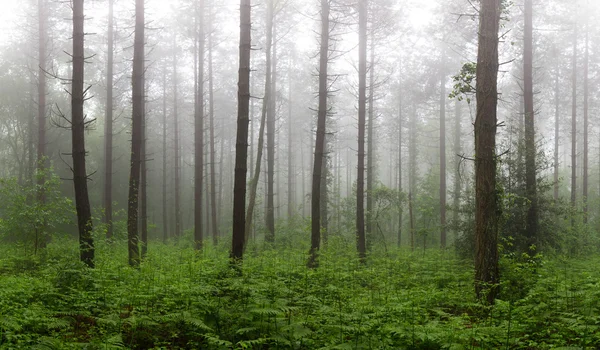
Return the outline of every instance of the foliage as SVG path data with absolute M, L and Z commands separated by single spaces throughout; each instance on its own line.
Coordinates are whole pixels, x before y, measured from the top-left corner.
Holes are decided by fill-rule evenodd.
M 36 183 L 19 184 L 16 178 L 0 179 L 0 196 L 2 200 L 0 204 L 0 238 L 9 241 L 32 245 L 35 253 L 42 241 L 47 241 L 51 232 L 59 226 L 70 222 L 74 213 L 74 209 L 71 200 L 63 196 L 60 191 L 61 181 L 51 168 L 36 172 Z M 44 201 L 39 200 L 41 194 L 43 194 Z
M 477 304 L 472 291 L 472 264 L 458 259 L 447 251 L 432 250 L 416 253 L 393 249 L 386 254 L 377 251 L 365 266 L 355 258 L 354 243 L 335 235 L 322 253 L 320 269 L 306 269 L 306 244 L 295 244 L 290 247 L 279 246 L 254 253 L 251 246 L 240 273 L 229 268 L 226 249 L 209 247 L 199 255 L 190 248 L 152 242 L 148 257 L 138 270 L 127 267 L 125 246 L 98 242 L 97 269 L 88 269 L 77 261 L 78 248 L 76 242 L 56 240 L 48 246 L 48 253 L 35 269 L 22 272 L 10 263 L 20 254 L 9 246 L 0 247 L 0 273 L 3 282 L 0 293 L 0 348 L 93 349 L 151 349 L 170 348 L 193 349 L 446 349 L 589 347 L 600 347 L 597 281 L 600 277 L 598 258 L 573 260 L 560 256 L 547 261 L 540 256 L 524 259 L 519 263 L 508 263 L 506 255 L 502 262 L 504 280 L 502 298 L 492 307 Z M 302 240 L 294 233 L 286 233 L 290 242 Z M 526 283 L 527 287 L 508 285 L 509 281 Z

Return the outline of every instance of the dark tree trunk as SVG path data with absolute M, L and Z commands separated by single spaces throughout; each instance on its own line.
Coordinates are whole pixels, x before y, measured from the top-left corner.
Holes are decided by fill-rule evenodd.
M 373 187 L 375 180 L 375 173 L 374 155 L 375 151 L 374 130 L 374 120 L 375 116 L 374 111 L 374 101 L 375 79 L 374 71 L 375 63 L 375 53 L 374 30 L 371 29 L 370 65 L 369 68 L 369 85 L 368 108 L 367 143 L 367 160 L 366 177 L 367 181 L 366 186 L 366 238 L 369 249 L 371 248 L 370 244 L 372 240 L 373 220 L 373 196 L 372 198 Z
M 106 238 L 110 240 L 113 236 L 112 215 L 112 186 L 113 164 L 113 91 L 114 45 L 114 22 L 113 10 L 114 0 L 109 0 L 108 29 L 108 41 L 106 85 L 107 90 L 105 130 L 105 145 L 104 154 L 105 170 L 104 193 L 104 222 L 106 226 Z
M 80 253 L 80 260 L 89 267 L 94 268 L 94 245 L 92 234 L 93 229 L 87 183 L 87 176 L 85 160 L 86 153 L 85 148 L 85 130 L 84 103 L 86 96 L 84 89 L 84 65 L 85 61 L 84 50 L 84 0 L 74 0 L 72 4 L 73 14 L 73 65 L 71 98 L 72 118 L 71 122 L 72 137 L 73 176 L 74 182 L 75 202 L 78 222 Z
M 140 258 L 138 242 L 138 206 L 141 168 L 141 158 L 142 134 L 144 106 L 144 65 L 145 55 L 144 51 L 145 29 L 145 19 L 144 0 L 136 0 L 135 11 L 135 25 L 134 48 L 133 70 L 132 77 L 132 135 L 131 164 L 129 183 L 128 208 L 128 218 L 127 222 L 128 236 L 128 250 L 129 264 L 134 267 L 138 267 L 140 262 Z
M 446 174 L 446 98 L 447 100 L 446 91 L 446 74 L 445 70 L 446 60 L 445 52 L 442 52 L 441 64 L 440 85 L 440 142 L 440 189 L 439 193 L 440 199 L 440 240 L 441 248 L 445 250 L 447 243 L 446 216 L 447 189 Z
M 162 202 L 162 213 L 163 235 L 163 242 L 166 243 L 169 237 L 168 230 L 168 213 L 167 190 L 167 154 L 168 150 L 167 139 L 167 79 L 167 70 L 166 65 L 163 68 L 162 84 L 163 90 L 162 92 L 163 96 L 162 110 L 163 118 L 162 122 L 163 126 L 162 131 Z
M 46 87 L 47 53 L 47 44 L 48 40 L 47 27 L 47 0 L 38 0 L 38 33 L 39 37 L 38 58 L 38 115 L 37 119 L 38 123 L 37 168 L 42 174 L 45 167 L 46 145 Z M 42 186 L 45 181 L 44 176 L 38 176 L 38 184 Z M 40 201 L 45 201 L 44 193 L 40 193 Z
M 322 166 L 321 164 L 320 201 L 321 201 L 320 208 L 320 215 L 322 238 L 323 244 L 326 245 L 328 240 L 328 231 L 329 227 L 328 216 L 328 184 L 330 171 L 329 166 L 329 143 L 328 136 L 325 130 L 325 135 L 323 149 Z
M 250 196 L 245 221 L 245 243 L 249 239 L 252 228 L 252 224 L 254 219 L 254 211 L 256 202 L 257 190 L 260 177 L 264 144 L 264 139 L 265 127 L 267 123 L 267 114 L 269 113 L 272 88 L 271 89 L 272 76 L 271 72 L 272 66 L 271 53 L 272 45 L 273 23 L 273 15 L 272 0 L 269 0 L 266 17 L 266 49 L 265 47 L 266 61 L 265 88 L 261 113 L 261 117 L 258 136 L 257 154 L 255 164 L 254 174 L 250 183 Z
M 498 97 L 497 93 L 498 55 L 498 34 L 501 10 L 501 0 L 482 0 L 480 10 L 478 56 L 476 76 L 476 88 L 477 110 L 475 125 L 475 152 L 476 156 L 475 167 L 476 191 L 475 248 L 476 252 L 475 265 L 475 289 L 477 297 L 493 303 L 497 294 L 499 281 L 498 260 L 498 195 L 496 187 L 496 155 L 497 105 Z
M 588 223 L 588 185 L 589 181 L 588 177 L 589 167 L 589 96 L 589 24 L 586 24 L 585 42 L 584 63 L 583 71 L 584 77 L 583 115 L 584 120 L 583 125 L 583 166 L 582 187 L 583 191 L 582 195 L 583 203 L 583 219 L 584 223 Z
M 556 52 L 556 63 L 555 92 L 554 90 L 555 98 L 555 103 L 554 138 L 554 201 L 557 202 L 559 198 L 559 128 L 560 106 L 560 73 L 559 54 L 557 49 Z
M 456 244 L 459 234 L 458 224 L 460 216 L 460 200 L 461 192 L 460 169 L 460 164 L 461 160 L 460 156 L 462 152 L 461 135 L 462 131 L 461 129 L 462 113 L 461 102 L 457 99 L 455 102 L 455 114 L 454 137 L 454 157 L 455 161 L 454 170 L 453 216 L 453 221 L 455 226 L 454 233 L 454 243 Z
M 146 100 L 144 95 L 144 109 L 142 121 L 141 154 L 140 195 L 139 193 L 140 209 L 140 228 L 141 250 L 141 259 L 145 258 L 147 253 L 148 235 L 147 201 L 147 136 Z M 146 86 L 143 90 L 146 91 Z
M 217 201 L 216 197 L 217 193 L 216 184 L 216 162 L 215 139 L 215 129 L 214 116 L 215 112 L 214 103 L 214 87 L 213 64 L 213 45 L 212 32 L 214 29 L 212 15 L 213 17 L 212 7 L 209 14 L 208 54 L 209 94 L 209 107 L 210 129 L 210 196 L 211 206 L 210 204 L 213 244 L 216 246 L 218 242 L 219 234 L 217 216 Z
M 294 179 L 295 177 L 293 164 L 294 160 L 293 155 L 294 153 L 292 149 L 293 145 L 293 97 L 292 93 L 293 87 L 293 57 L 290 62 L 288 81 L 288 144 L 287 155 L 288 175 L 287 188 L 288 195 L 287 199 L 288 219 L 288 225 L 291 224 L 294 215 L 295 185 Z
M 571 193 L 571 202 L 572 210 L 575 212 L 577 195 L 577 181 L 576 177 L 577 171 L 576 164 L 577 166 L 577 48 L 578 28 L 576 23 L 575 25 L 573 44 L 572 69 L 572 112 L 571 127 L 572 131 L 571 140 Z M 575 216 L 573 212 L 571 220 L 571 225 L 574 226 L 575 220 Z
M 367 4 L 368 0 L 359 0 L 359 78 L 358 131 L 358 158 L 357 191 L 356 225 L 357 235 L 357 248 L 360 260 L 364 262 L 366 257 L 365 221 L 364 202 L 365 189 L 364 188 L 365 164 L 365 134 L 366 100 L 366 73 L 367 53 Z
M 249 109 L 250 93 L 250 64 L 251 42 L 251 0 L 240 0 L 240 35 L 239 58 L 238 99 L 238 111 L 237 128 L 236 151 L 234 191 L 233 218 L 232 250 L 230 255 L 233 260 L 242 260 L 245 241 L 245 217 L 247 162 L 248 138 Z
M 530 206 L 527 215 L 526 232 L 527 248 L 536 243 L 537 239 L 538 215 L 537 195 L 535 134 L 533 93 L 533 17 L 532 0 L 525 0 L 525 4 L 524 57 L 524 97 L 525 119 L 525 149 L 526 189 L 527 197 L 530 202 Z
M 323 163 L 325 148 L 326 122 L 327 117 L 328 87 L 329 31 L 329 12 L 330 14 L 329 0 L 321 0 L 321 26 L 319 64 L 319 82 L 317 128 L 313 169 L 311 205 L 311 245 L 308 266 L 313 268 L 318 266 L 318 252 L 320 248 L 321 234 L 321 210 L 320 206 L 322 205 L 321 194 Z
M 402 186 L 402 138 L 403 134 L 402 131 L 403 125 L 402 102 L 402 94 L 401 92 L 399 97 L 398 116 L 398 168 L 397 172 L 398 180 L 398 189 L 400 195 L 403 189 Z M 397 245 L 400 249 L 402 241 L 403 215 L 403 203 L 400 202 L 399 205 L 398 224 L 397 241 Z
M 272 30 L 272 39 L 273 44 L 272 57 L 272 74 L 270 90 L 270 97 L 268 101 L 268 106 L 266 126 L 267 146 L 267 182 L 266 213 L 266 222 L 267 230 L 265 238 L 266 242 L 274 242 L 275 237 L 274 202 L 274 186 L 275 180 L 274 176 L 275 168 L 275 129 L 277 90 L 277 65 L 276 38 L 274 20 L 275 16 L 273 6 L 273 0 L 269 0 L 268 5 L 269 9 L 267 15 L 271 18 L 269 19 Z M 271 42 L 266 44 L 270 46 Z
M 197 91 L 195 109 L 194 154 L 194 246 L 196 250 L 202 249 L 203 243 L 203 221 L 202 214 L 203 184 L 204 154 L 204 48 L 205 44 L 204 29 L 204 0 L 199 0 L 198 8 L 199 26 L 198 24 L 199 33 L 197 33 L 199 43 L 197 52 L 198 58 L 198 76 Z
M 181 236 L 183 231 L 182 226 L 181 195 L 181 170 L 180 139 L 179 116 L 178 110 L 179 98 L 178 91 L 179 87 L 178 70 L 178 61 L 177 57 L 178 53 L 178 47 L 174 36 L 173 55 L 173 141 L 174 167 L 173 165 L 174 177 L 174 200 L 175 230 L 174 234 L 177 238 Z
M 416 230 L 412 208 L 414 205 L 413 197 L 416 192 L 417 182 L 417 158 L 416 129 L 417 109 L 415 104 L 409 118 L 409 172 L 410 170 L 409 177 L 409 213 L 411 245 L 411 250 L 415 250 L 415 232 Z

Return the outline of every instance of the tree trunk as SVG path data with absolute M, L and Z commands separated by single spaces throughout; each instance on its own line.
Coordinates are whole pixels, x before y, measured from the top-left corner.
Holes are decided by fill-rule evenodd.
M 287 199 L 288 219 L 288 225 L 290 225 L 294 215 L 295 184 L 294 180 L 295 176 L 294 171 L 294 160 L 293 155 L 294 153 L 292 149 L 293 145 L 293 97 L 292 93 L 293 87 L 293 55 L 290 60 L 290 64 L 288 76 L 288 139 L 287 156 L 288 174 L 287 189 L 288 195 Z
M 167 80 L 166 76 L 167 74 L 166 63 L 163 68 L 162 85 L 163 89 L 162 93 L 163 95 L 162 112 L 163 116 L 162 125 L 162 174 L 162 213 L 163 235 L 163 243 L 166 243 L 168 239 L 168 215 L 167 192 L 167 153 L 168 149 L 167 142 L 167 94 Z
M 462 113 L 461 102 L 456 99 L 455 102 L 455 114 L 454 137 L 454 157 L 455 161 L 454 172 L 454 182 L 453 205 L 453 221 L 455 226 L 454 235 L 454 243 L 456 244 L 459 234 L 458 224 L 460 216 L 460 198 L 461 194 L 460 171 L 460 154 L 462 153 L 461 134 L 461 129 Z
M 198 58 L 198 74 L 197 91 L 194 116 L 195 114 L 194 149 L 194 248 L 198 250 L 202 249 L 203 243 L 203 226 L 202 209 L 203 187 L 204 151 L 204 48 L 205 44 L 204 31 L 204 0 L 199 0 L 198 8 L 200 12 L 198 13 L 199 21 L 198 27 L 199 31 L 197 34 L 199 43 L 197 52 Z
M 179 238 L 182 234 L 182 222 L 181 199 L 181 171 L 180 138 L 179 118 L 178 109 L 179 100 L 178 91 L 178 57 L 177 59 L 178 51 L 178 47 L 176 42 L 176 38 L 174 35 L 173 52 L 173 140 L 174 164 L 173 168 L 174 172 L 174 187 L 175 233 L 175 237 Z
M 494 301 L 498 290 L 499 279 L 497 238 L 498 234 L 498 195 L 496 187 L 496 157 L 497 103 L 498 99 L 497 90 L 497 77 L 499 65 L 498 58 L 498 34 L 501 11 L 501 0 L 481 0 L 480 14 L 478 56 L 476 76 L 476 88 L 477 110 L 474 130 L 475 134 L 475 155 L 476 201 L 475 246 L 476 253 L 475 264 L 475 290 L 478 298 L 487 300 L 491 305 Z
M 375 175 L 374 160 L 375 147 L 374 136 L 374 120 L 375 116 L 374 111 L 374 98 L 375 80 L 374 76 L 375 56 L 374 30 L 371 28 L 370 66 L 369 67 L 369 85 L 368 108 L 367 143 L 367 166 L 366 171 L 367 175 L 366 194 L 366 239 L 369 250 L 371 247 L 373 224 L 373 200 L 372 195 Z
M 45 167 L 46 145 L 46 94 L 47 96 L 46 85 L 47 55 L 47 44 L 48 40 L 47 27 L 47 0 L 38 0 L 38 14 L 39 18 L 38 29 L 39 40 L 38 55 L 38 115 L 37 119 L 38 123 L 37 169 L 40 174 L 38 178 L 38 184 L 43 185 L 45 181 L 43 173 Z M 40 194 L 40 201 L 45 202 L 45 197 L 42 191 Z
M 560 101 L 559 97 L 560 91 L 560 71 L 559 54 L 557 49 L 556 54 L 556 63 L 555 92 L 555 104 L 554 147 L 554 201 L 557 202 L 559 198 L 559 128 L 560 106 Z
M 106 237 L 109 241 L 113 237 L 112 215 L 112 186 L 113 164 L 113 102 L 113 89 L 114 43 L 114 19 L 113 12 L 114 0 L 109 0 L 108 29 L 107 67 L 106 84 L 107 92 L 105 124 L 105 147 L 104 154 L 105 170 L 104 193 L 104 222 L 106 226 Z
M 358 121 L 358 158 L 357 191 L 356 225 L 357 235 L 357 247 L 360 260 L 364 263 L 366 256 L 365 222 L 364 201 L 365 192 L 364 187 L 365 165 L 365 128 L 366 106 L 366 72 L 367 50 L 367 5 L 368 0 L 359 0 L 359 88 Z
M 269 0 L 268 5 L 268 9 L 266 17 L 267 24 L 266 29 L 266 64 L 265 87 L 258 138 L 257 153 L 255 163 L 255 168 L 253 177 L 250 183 L 250 196 L 248 204 L 248 209 L 245 220 L 245 242 L 248 241 L 252 227 L 258 184 L 260 180 L 260 176 L 263 150 L 264 146 L 264 133 L 272 90 L 271 85 L 272 78 L 271 71 L 272 66 L 271 61 L 272 36 L 273 30 L 272 1 Z
M 571 153 L 571 205 L 573 211 L 571 221 L 571 225 L 574 226 L 575 222 L 575 217 L 574 212 L 576 208 L 577 190 L 576 170 L 577 160 L 577 48 L 578 28 L 576 23 L 575 25 L 573 44 L 572 69 L 572 112 L 571 127 L 572 131 L 571 140 L 572 144 Z
M 94 268 L 94 244 L 92 234 L 93 229 L 87 183 L 87 176 L 85 160 L 86 153 L 85 148 L 85 131 L 84 102 L 86 98 L 86 91 L 84 91 L 84 63 L 85 59 L 84 52 L 84 0 L 73 0 L 73 60 L 72 65 L 73 69 L 71 98 L 72 118 L 71 122 L 72 138 L 73 176 L 74 182 L 75 202 L 78 222 L 80 253 L 80 260 L 90 268 Z
M 325 130 L 322 163 L 320 173 L 321 173 L 320 190 L 320 215 L 322 238 L 323 244 L 326 245 L 328 240 L 328 230 L 329 226 L 328 219 L 328 197 L 329 153 L 329 142 L 327 134 Z
M 409 179 L 409 214 L 411 242 L 411 250 L 414 251 L 415 247 L 415 234 L 416 230 L 412 207 L 414 207 L 414 194 L 416 193 L 417 185 L 417 150 L 416 135 L 417 131 L 416 128 L 417 110 L 416 105 L 413 105 L 413 110 L 409 117 L 409 172 L 410 170 Z
M 326 122 L 327 117 L 328 87 L 329 31 L 329 12 L 330 14 L 329 0 L 321 0 L 321 26 L 320 43 L 319 66 L 319 81 L 317 127 L 313 168 L 311 205 L 311 245 L 308 266 L 313 268 L 318 266 L 318 252 L 320 248 L 321 234 L 321 206 L 322 204 L 321 195 L 323 163 L 325 148 Z
M 267 114 L 267 161 L 267 176 L 266 219 L 267 232 L 265 238 L 266 242 L 274 242 L 275 237 L 274 210 L 274 186 L 275 180 L 274 176 L 275 166 L 275 129 L 277 90 L 277 61 L 276 38 L 274 20 L 273 0 L 269 0 L 268 5 L 269 9 L 267 14 L 270 18 L 270 22 L 272 33 L 273 48 L 272 53 L 272 74 L 270 90 L 270 96 Z M 271 43 L 266 44 L 271 46 Z
M 245 223 L 246 187 L 247 165 L 248 133 L 250 92 L 250 64 L 251 42 L 251 0 L 240 0 L 240 35 L 239 58 L 238 99 L 237 135 L 236 146 L 235 176 L 234 191 L 233 218 L 232 248 L 230 256 L 233 260 L 241 260 L 243 255 L 246 228 Z
M 140 191 L 139 195 L 140 207 L 140 228 L 141 250 L 141 259 L 145 258 L 147 253 L 148 233 L 147 203 L 147 142 L 146 138 L 147 133 L 146 116 L 146 100 L 144 95 L 144 109 L 142 121 L 141 154 L 141 158 Z M 147 91 L 146 86 L 144 86 L 144 91 Z
M 534 122 L 533 75 L 533 17 L 532 0 L 525 0 L 524 60 L 524 97 L 525 119 L 525 145 L 526 189 L 527 197 L 530 203 L 527 215 L 526 237 L 527 241 L 527 248 L 536 243 L 537 239 L 538 215 L 536 169 L 535 127 Z
M 440 141 L 440 189 L 439 193 L 440 199 L 440 240 L 441 248 L 445 249 L 447 244 L 446 215 L 447 189 L 446 176 L 446 101 L 447 97 L 446 94 L 446 74 L 445 70 L 446 60 L 445 52 L 442 50 L 440 81 Z
M 128 234 L 128 250 L 129 264 L 134 267 L 138 267 L 140 262 L 139 248 L 138 243 L 138 206 L 141 164 L 142 128 L 144 108 L 144 73 L 145 49 L 144 44 L 145 36 L 144 32 L 145 28 L 145 19 L 144 0 L 136 0 L 135 11 L 135 25 L 134 52 L 132 82 L 132 142 L 129 185 L 128 206 L 128 218 L 127 222 Z
M 211 203 L 210 207 L 211 213 L 212 233 L 213 243 L 216 247 L 219 237 L 217 215 L 217 203 L 216 196 L 217 192 L 216 187 L 216 162 L 215 139 L 215 133 L 214 116 L 215 112 L 214 103 L 214 87 L 213 64 L 213 37 L 212 39 L 213 24 L 212 1 L 209 16 L 208 52 L 209 94 L 209 98 L 210 138 L 210 197 Z
M 401 195 L 403 189 L 402 186 L 402 136 L 403 121 L 402 106 L 402 92 L 399 96 L 398 115 L 398 168 L 397 172 L 398 180 L 398 187 L 399 195 Z M 397 245 L 400 249 L 402 240 L 403 216 L 403 205 L 400 201 L 399 205 L 398 222 Z M 398 199 L 401 200 L 401 197 Z
M 588 223 L 588 188 L 589 144 L 589 89 L 589 24 L 586 24 L 585 42 L 584 65 L 583 69 L 584 79 L 583 116 L 584 120 L 583 127 L 583 175 L 582 182 L 583 192 L 582 196 L 583 202 L 583 219 L 584 223 Z

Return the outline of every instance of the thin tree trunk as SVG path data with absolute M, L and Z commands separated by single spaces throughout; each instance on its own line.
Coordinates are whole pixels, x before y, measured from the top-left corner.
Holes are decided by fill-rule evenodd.
M 321 167 L 320 198 L 321 203 L 320 206 L 320 215 L 322 236 L 323 244 L 326 245 L 328 240 L 328 230 L 329 226 L 328 219 L 328 176 L 330 172 L 329 169 L 329 143 L 328 136 L 325 130 L 322 163 Z
M 441 59 L 440 90 L 440 150 L 440 189 L 439 193 L 440 199 L 440 240 L 441 248 L 445 249 L 447 244 L 446 213 L 447 192 L 446 171 L 446 98 L 447 100 L 446 91 L 446 55 L 443 50 Z
M 162 165 L 162 213 L 163 235 L 163 242 L 166 243 L 168 239 L 168 215 L 167 192 L 167 153 L 168 149 L 167 140 L 167 92 L 166 63 L 163 68 L 162 85 L 163 89 L 162 93 L 163 95 L 162 112 L 163 116 L 162 125 Z
M 211 213 L 212 233 L 213 243 L 216 247 L 219 237 L 217 216 L 216 183 L 216 162 L 215 139 L 215 129 L 214 116 L 215 112 L 214 103 L 214 87 L 213 64 L 213 37 L 212 39 L 213 24 L 212 1 L 209 16 L 208 52 L 209 94 L 209 103 L 210 133 L 210 195 L 211 203 L 210 207 Z
M 496 185 L 496 156 L 495 149 L 496 145 L 497 115 L 497 77 L 499 65 L 498 60 L 498 34 L 501 11 L 501 0 L 482 0 L 480 12 L 478 60 L 477 64 L 476 83 L 477 113 L 475 123 L 475 149 L 476 159 L 475 163 L 476 195 L 475 248 L 476 252 L 475 265 L 475 290 L 478 298 L 487 300 L 490 304 L 494 303 L 498 288 L 499 279 L 498 264 L 498 195 Z
M 128 248 L 129 264 L 134 267 L 139 266 L 140 260 L 138 241 L 138 206 L 141 164 L 142 127 L 144 108 L 144 71 L 145 49 L 144 44 L 145 36 L 144 32 L 145 28 L 145 19 L 144 0 L 136 0 L 135 17 L 134 58 L 133 62 L 132 85 L 132 134 L 131 165 L 129 183 L 128 208 L 128 219 L 127 223 L 128 231 Z
M 275 180 L 274 176 L 275 168 L 275 127 L 277 95 L 277 57 L 276 34 L 274 22 L 274 17 L 273 0 L 269 0 L 268 6 L 269 8 L 267 15 L 272 18 L 269 21 L 271 22 L 273 47 L 272 54 L 272 74 L 270 90 L 270 97 L 268 106 L 266 131 L 267 133 L 267 174 L 266 221 L 267 230 L 265 238 L 266 242 L 274 242 L 275 237 L 274 210 L 274 188 Z M 269 42 L 267 45 L 271 45 Z
M 90 268 L 94 268 L 94 244 L 92 234 L 93 229 L 87 183 L 87 176 L 85 160 L 86 153 L 85 148 L 85 129 L 84 104 L 86 93 L 84 89 L 84 63 L 85 59 L 84 52 L 84 0 L 74 0 L 72 4 L 73 14 L 73 66 L 71 99 L 72 117 L 71 123 L 72 137 L 73 175 L 74 182 L 75 202 L 78 221 L 80 253 L 80 260 Z
M 287 151 L 288 179 L 287 184 L 288 186 L 287 191 L 288 195 L 287 199 L 288 219 L 288 225 L 290 225 L 294 215 L 295 184 L 294 180 L 295 176 L 294 171 L 294 161 L 292 148 L 293 146 L 293 97 L 292 93 L 293 85 L 292 81 L 293 77 L 293 67 L 294 59 L 293 61 L 293 54 L 290 63 L 288 77 L 288 147 Z
M 38 29 L 39 40 L 38 55 L 38 115 L 37 119 L 38 123 L 37 167 L 40 174 L 38 177 L 38 184 L 42 186 L 45 181 L 43 173 L 45 167 L 46 145 L 46 81 L 47 59 L 47 43 L 48 39 L 47 28 L 47 0 L 38 0 L 38 14 L 39 18 Z M 42 191 L 40 194 L 40 201 L 45 202 L 45 197 Z
M 458 224 L 460 216 L 460 200 L 461 194 L 460 171 L 460 156 L 462 152 L 461 135 L 462 108 L 461 103 L 457 98 L 455 101 L 455 114 L 454 137 L 454 157 L 455 161 L 454 172 L 454 182 L 453 205 L 453 221 L 455 226 L 454 233 L 454 243 L 457 244 L 459 233 Z
M 141 153 L 141 158 L 140 191 L 139 195 L 140 207 L 140 228 L 141 250 L 141 258 L 144 259 L 147 253 L 148 235 L 147 199 L 147 136 L 146 100 L 144 95 L 144 109 L 142 121 Z M 146 85 L 144 91 L 147 91 Z
M 113 102 L 113 84 L 114 52 L 114 19 L 113 12 L 114 0 L 108 0 L 109 7 L 108 22 L 108 41 L 106 86 L 107 90 L 105 130 L 105 145 L 104 154 L 105 170 L 104 193 L 104 222 L 106 226 L 106 239 L 111 240 L 113 235 L 112 216 L 112 186 L 113 164 Z
M 417 130 L 416 127 L 417 109 L 415 104 L 409 118 L 409 172 L 410 170 L 409 179 L 409 206 L 414 206 L 414 194 L 416 193 L 417 185 L 417 153 L 416 134 Z M 415 230 L 416 232 L 414 217 L 410 212 L 410 208 L 409 207 L 411 239 L 411 250 L 415 250 Z
M 365 222 L 364 201 L 365 192 L 364 187 L 365 165 L 365 128 L 366 106 L 366 73 L 367 51 L 367 5 L 368 0 L 359 0 L 359 91 L 358 124 L 358 158 L 357 191 L 356 225 L 357 235 L 357 247 L 360 261 L 364 262 L 366 257 Z
M 584 65 L 583 69 L 584 79 L 583 116 L 584 120 L 583 127 L 583 175 L 582 182 L 583 192 L 582 196 L 583 202 L 583 213 L 584 211 L 583 219 L 584 223 L 588 223 L 588 186 L 589 178 L 588 180 L 589 152 L 589 78 L 589 24 L 586 24 L 585 42 Z
M 398 169 L 397 173 L 398 181 L 398 190 L 400 196 L 403 190 L 402 181 L 402 151 L 403 135 L 402 131 L 403 125 L 402 102 L 402 95 L 401 92 L 399 97 L 398 116 Z M 400 249 L 402 240 L 403 216 L 403 203 L 399 202 L 398 226 L 397 237 L 397 245 Z M 403 198 L 399 197 L 399 201 Z
M 253 177 L 251 181 L 250 195 L 245 222 L 245 243 L 249 238 L 253 222 L 258 184 L 260 180 L 260 175 L 262 159 L 262 155 L 264 146 L 264 133 L 272 90 L 271 87 L 271 70 L 272 66 L 271 61 L 272 35 L 273 33 L 272 0 L 269 0 L 266 31 L 266 64 L 265 85 L 265 89 L 261 114 L 261 118 L 259 130 L 257 150 L 257 154 L 255 162 L 255 168 Z
M 367 244 L 370 250 L 373 231 L 373 198 L 372 193 L 375 179 L 374 156 L 375 151 L 374 130 L 374 120 L 375 116 L 374 111 L 374 101 L 375 79 L 374 73 L 375 59 L 375 53 L 374 30 L 371 28 L 371 38 L 369 76 L 368 116 L 367 135 L 367 160 L 366 177 L 367 181 L 366 188 L 366 236 Z
M 329 12 L 330 14 L 329 0 L 321 0 L 321 26 L 320 43 L 319 66 L 319 79 L 317 129 L 315 145 L 315 153 L 313 167 L 311 206 L 311 242 L 310 255 L 308 263 L 308 267 L 314 268 L 318 266 L 318 252 L 320 248 L 321 236 L 321 208 L 322 202 L 321 198 L 322 176 L 325 145 L 327 111 L 328 93 L 328 76 L 329 32 Z
M 204 31 L 204 0 L 200 0 L 198 5 L 200 13 L 198 13 L 199 21 L 198 27 L 199 31 L 197 34 L 199 42 L 197 53 L 198 57 L 198 76 L 197 91 L 195 107 L 194 156 L 194 248 L 201 251 L 203 244 L 203 222 L 202 213 L 204 154 L 204 48 L 205 44 Z
M 233 260 L 242 260 L 245 241 L 245 232 L 247 232 L 245 223 L 246 187 L 247 165 L 248 135 L 250 88 L 250 64 L 251 42 L 251 0 L 240 0 L 240 35 L 239 58 L 238 99 L 238 115 L 236 149 L 233 219 L 232 250 L 230 255 Z
M 176 37 L 174 37 L 173 50 L 173 131 L 174 145 L 173 143 L 174 159 L 174 192 L 175 228 L 175 237 L 179 238 L 182 234 L 182 222 L 181 199 L 181 167 L 180 144 L 180 136 L 179 119 L 178 106 L 179 102 L 178 89 L 178 57 L 177 59 L 178 52 L 177 48 Z
M 575 217 L 574 212 L 576 208 L 577 190 L 576 169 L 577 161 L 577 48 L 578 28 L 576 23 L 575 25 L 573 44 L 572 69 L 572 111 L 571 128 L 572 130 L 571 141 L 571 204 L 573 212 L 571 220 L 571 225 L 574 226 L 575 222 Z
M 555 93 L 555 108 L 554 143 L 554 201 L 557 202 L 559 197 L 559 127 L 560 105 L 559 93 L 560 91 L 560 72 L 559 55 L 557 49 L 556 56 L 556 62 Z
M 529 209 L 527 215 L 527 225 L 526 229 L 527 241 L 527 248 L 536 243 L 537 239 L 538 215 L 536 169 L 536 161 L 534 112 L 533 89 L 533 17 L 532 0 L 525 0 L 524 61 L 524 97 L 525 119 L 525 147 L 526 151 L 525 155 L 526 171 L 526 187 L 527 197 L 530 203 Z

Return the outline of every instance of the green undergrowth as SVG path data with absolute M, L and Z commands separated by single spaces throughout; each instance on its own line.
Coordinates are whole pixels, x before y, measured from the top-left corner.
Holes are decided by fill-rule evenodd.
M 308 248 L 250 246 L 241 270 L 230 269 L 226 245 L 206 248 L 200 255 L 186 246 L 151 242 L 148 256 L 137 271 L 127 266 L 125 244 L 98 243 L 96 269 L 90 270 L 78 262 L 77 245 L 72 241 L 53 242 L 42 255 L 24 257 L 23 251 L 15 246 L 0 247 L 0 348 L 5 349 L 419 349 L 561 349 L 600 348 L 598 301 L 600 297 L 600 259 L 549 259 L 530 262 L 503 261 L 505 284 L 496 306 L 488 307 L 476 302 L 473 293 L 473 268 L 471 262 L 459 260 L 452 251 L 429 250 L 412 252 L 405 250 L 373 251 L 365 266 L 359 263 L 354 253 L 354 242 L 333 239 L 321 253 L 319 269 L 311 270 L 305 268 Z

